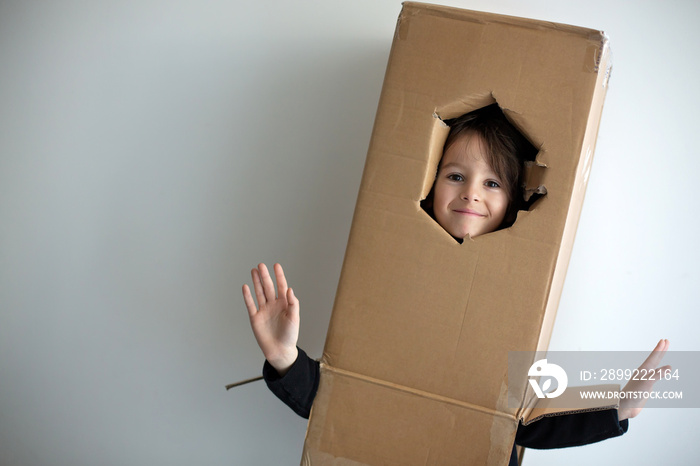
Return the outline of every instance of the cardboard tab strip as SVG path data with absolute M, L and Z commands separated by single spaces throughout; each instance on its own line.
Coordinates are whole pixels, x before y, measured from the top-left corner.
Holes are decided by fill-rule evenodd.
M 366 376 L 334 367 L 321 362 L 321 369 L 331 372 L 338 375 L 360 380 L 370 383 L 401 391 L 406 393 L 410 393 L 424 398 L 446 403 L 480 412 L 490 415 L 516 421 L 515 415 L 511 415 L 470 403 L 415 389 L 401 385 Z

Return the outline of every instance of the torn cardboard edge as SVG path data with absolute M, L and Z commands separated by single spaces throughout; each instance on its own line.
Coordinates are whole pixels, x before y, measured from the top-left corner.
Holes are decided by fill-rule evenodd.
M 544 183 L 547 165 L 539 161 L 540 156 L 546 152 L 543 142 L 536 145 L 528 134 L 517 120 L 517 112 L 502 106 L 491 92 L 474 94 L 462 97 L 439 108 L 434 108 L 432 115 L 434 122 L 429 139 L 428 162 L 425 166 L 425 174 L 422 186 L 420 199 L 417 207 L 425 211 L 435 221 L 430 203 L 426 202 L 434 185 L 441 160 L 444 153 L 444 147 L 450 132 L 449 121 L 463 116 L 471 112 L 497 104 L 504 117 L 530 147 L 523 155 L 523 170 L 521 180 L 521 194 L 515 220 L 523 212 L 529 212 L 535 209 L 539 200 L 546 196 L 548 191 Z M 498 230 L 510 228 L 516 221 L 512 220 Z
M 523 183 L 524 199 L 527 203 L 534 196 L 540 197 L 547 194 L 547 189 L 543 183 L 547 165 L 539 160 L 545 154 L 546 150 L 543 143 L 538 143 L 534 141 L 518 120 L 517 112 L 503 106 L 492 92 L 482 94 L 474 94 L 463 97 L 433 110 L 432 115 L 438 124 L 434 125 L 430 139 L 428 161 L 422 192 L 421 201 L 426 198 L 433 185 L 438 166 L 443 154 L 444 145 L 449 133 L 450 127 L 444 122 L 464 115 L 475 110 L 486 107 L 490 105 L 497 104 L 509 122 L 532 146 L 536 153 L 533 160 L 524 160 L 524 166 Z M 527 212 L 533 207 L 531 202 L 527 207 Z

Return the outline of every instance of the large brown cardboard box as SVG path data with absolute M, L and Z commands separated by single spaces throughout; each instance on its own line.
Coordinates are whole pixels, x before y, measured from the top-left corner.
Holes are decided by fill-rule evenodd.
M 544 350 L 548 344 L 580 214 L 610 70 L 608 41 L 602 32 L 572 26 L 407 2 L 399 17 L 369 149 L 321 366 L 321 382 L 309 422 L 302 464 L 367 465 L 507 465 L 519 419 L 531 420 L 534 406 L 525 381 L 518 382 L 515 405 L 508 402 L 508 352 Z M 548 192 L 529 211 L 521 211 L 513 227 L 458 243 L 421 209 L 420 202 L 430 190 L 448 129 L 442 120 L 454 117 L 496 101 L 512 121 L 540 151 L 530 173 L 529 186 Z

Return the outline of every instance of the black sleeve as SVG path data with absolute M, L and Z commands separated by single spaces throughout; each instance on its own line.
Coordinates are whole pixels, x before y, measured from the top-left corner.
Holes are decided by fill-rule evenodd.
M 617 409 L 608 409 L 608 410 L 569 414 L 542 418 L 526 426 L 520 424 L 517 431 L 515 444 L 536 449 L 550 449 L 586 445 L 622 435 L 628 430 L 628 420 L 619 421 Z
M 263 377 L 269 389 L 282 401 L 300 416 L 308 419 L 311 407 L 317 391 L 320 377 L 320 366 L 318 362 L 312 359 L 302 350 L 298 347 L 298 357 L 287 373 L 281 378 L 277 372 L 266 360 L 263 369 Z

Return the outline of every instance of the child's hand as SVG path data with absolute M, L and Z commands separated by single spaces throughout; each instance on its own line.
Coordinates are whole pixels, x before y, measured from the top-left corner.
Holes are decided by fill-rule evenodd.
M 653 388 L 653 386 L 660 378 L 659 374 L 671 369 L 671 366 L 665 366 L 657 368 L 669 346 L 669 341 L 665 339 L 661 339 L 652 352 L 639 368 L 640 372 L 644 369 L 643 374 L 655 369 L 656 373 L 653 380 L 630 380 L 621 391 L 625 392 L 650 392 Z M 622 420 L 635 417 L 641 412 L 643 407 L 647 399 L 642 397 L 637 399 L 626 398 L 621 400 L 618 412 L 618 419 Z
M 267 360 L 278 372 L 281 376 L 285 374 L 297 358 L 298 352 L 296 347 L 299 331 L 299 301 L 294 295 L 292 289 L 288 288 L 282 267 L 276 263 L 274 267 L 277 283 L 277 295 L 267 267 L 261 263 L 258 268 L 251 271 L 258 308 L 256 306 L 248 286 L 243 284 L 243 296 L 248 312 L 252 329 L 256 339 Z

